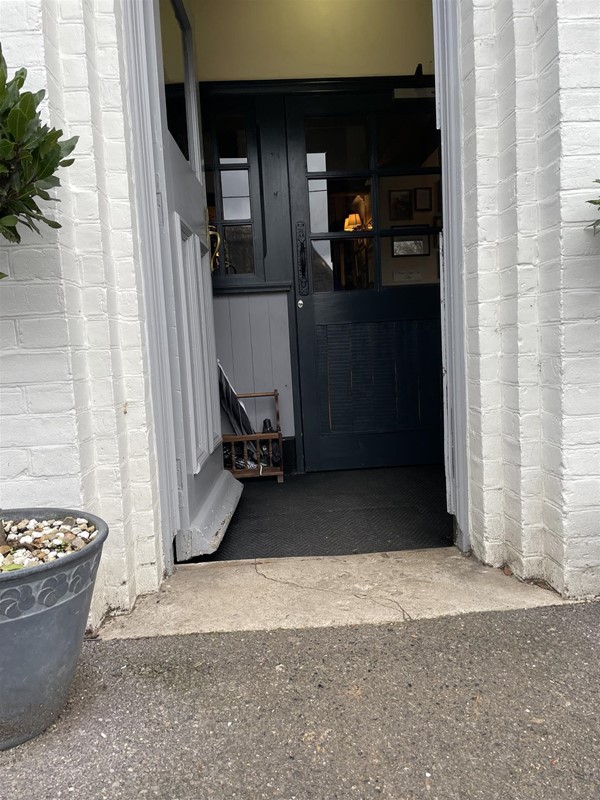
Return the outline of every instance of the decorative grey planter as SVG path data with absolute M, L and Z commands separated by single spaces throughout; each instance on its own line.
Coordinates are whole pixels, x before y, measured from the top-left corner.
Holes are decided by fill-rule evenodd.
M 69 516 L 84 517 L 97 527 L 98 533 L 94 540 L 79 551 L 45 564 L 0 574 L 0 750 L 5 750 L 36 736 L 58 717 L 66 701 L 82 645 L 98 566 L 103 545 L 108 533 L 108 526 L 103 520 L 86 512 L 55 508 L 3 509 L 0 516 L 5 519 L 34 518 L 40 520 L 52 520 Z

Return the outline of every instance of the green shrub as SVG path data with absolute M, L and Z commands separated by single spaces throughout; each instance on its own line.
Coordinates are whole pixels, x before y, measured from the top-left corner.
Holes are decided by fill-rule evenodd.
M 20 223 L 40 234 L 38 223 L 44 223 L 52 228 L 61 228 L 60 223 L 45 217 L 37 203 L 39 199 L 46 201 L 52 200 L 49 191 L 61 184 L 55 173 L 59 167 L 66 167 L 73 163 L 73 159 L 68 158 L 79 137 L 61 141 L 62 131 L 50 128 L 42 123 L 38 108 L 45 94 L 44 90 L 34 93 L 22 90 L 27 74 L 25 69 L 18 70 L 12 80 L 8 80 L 6 63 L 0 46 L 0 233 L 6 240 L 19 243 L 21 238 L 16 226 Z

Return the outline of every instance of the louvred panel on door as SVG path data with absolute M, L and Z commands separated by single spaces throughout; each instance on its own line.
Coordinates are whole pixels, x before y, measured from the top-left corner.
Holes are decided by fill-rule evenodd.
M 431 327 L 430 321 L 408 321 L 393 322 L 329 324 L 317 326 L 317 353 L 319 384 L 319 419 L 321 432 L 390 432 L 418 425 L 420 421 L 420 390 L 419 359 L 429 354 L 419 352 L 421 328 Z

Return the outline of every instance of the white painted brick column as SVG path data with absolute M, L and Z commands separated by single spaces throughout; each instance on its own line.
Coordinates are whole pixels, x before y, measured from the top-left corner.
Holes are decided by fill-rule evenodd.
M 130 143 L 125 108 L 126 86 L 118 36 L 121 27 L 119 5 L 111 0 L 22 0 L 11 12 L 15 29 L 9 56 L 11 68 L 40 64 L 38 85 L 47 87 L 50 122 L 70 135 L 79 135 L 75 164 L 63 173 L 59 213 L 63 229 L 39 239 L 29 239 L 26 248 L 2 247 L 3 256 L 9 259 L 12 279 L 0 288 L 5 310 L 6 335 L 14 350 L 2 377 L 16 424 L 12 437 L 5 443 L 8 474 L 3 472 L 3 503 L 40 504 L 39 471 L 60 471 L 50 478 L 44 501 L 54 505 L 73 505 L 100 514 L 111 528 L 93 607 L 94 623 L 108 607 L 128 609 L 139 594 L 157 589 L 162 577 L 162 557 L 148 368 L 145 356 L 144 304 L 137 252 L 129 157 Z M 30 443 L 34 411 L 45 403 L 63 403 L 61 415 L 47 407 L 44 429 L 52 446 L 55 437 L 66 450 L 64 458 Z M 50 373 L 60 390 L 56 395 L 44 391 Z M 36 319 L 45 307 L 53 320 L 46 325 Z M 63 470 L 70 494 L 56 480 Z M 39 253 L 38 259 L 27 259 L 27 247 Z M 32 20 L 38 37 L 31 39 Z M 26 450 L 27 466 L 20 454 Z
M 461 5 L 463 58 L 465 253 L 471 533 L 475 554 L 490 564 L 508 563 L 522 577 L 545 578 L 561 591 L 576 595 L 600 593 L 600 333 L 599 329 L 600 239 L 585 230 L 586 200 L 593 196 L 592 178 L 599 176 L 600 119 L 597 69 L 590 65 L 600 57 L 600 34 L 597 7 L 580 0 L 464 0 Z
M 564 555 L 562 592 L 575 596 L 600 594 L 600 236 L 593 237 L 591 231 L 584 229 L 585 222 L 594 218 L 594 211 L 585 201 L 599 195 L 600 186 L 591 182 L 600 176 L 600 18 L 598 4 L 590 0 L 558 0 L 559 98 L 561 125 L 560 173 L 561 255 L 560 283 L 561 301 L 559 310 L 561 350 L 560 359 L 556 365 L 560 380 L 562 414 L 560 458 L 558 469 L 561 480 L 561 503 L 554 506 L 562 518 L 562 539 Z
M 465 0 L 461 5 L 461 30 L 463 101 L 464 269 L 466 289 L 466 326 L 470 531 L 472 547 L 478 558 L 489 563 L 502 564 L 505 558 L 503 512 L 503 472 L 501 426 L 502 398 L 499 383 L 501 336 L 498 321 L 500 295 L 497 202 L 499 135 L 496 83 L 496 21 L 493 1 L 479 2 Z

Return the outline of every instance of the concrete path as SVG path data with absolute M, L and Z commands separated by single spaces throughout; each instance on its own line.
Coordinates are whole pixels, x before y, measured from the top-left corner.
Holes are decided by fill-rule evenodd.
M 87 642 L 69 705 L 59 722 L 37 739 L 0 755 L 0 795 L 3 800 L 140 800 L 370 800 L 597 800 L 600 796 L 600 605 L 575 604 L 524 610 L 472 614 L 381 625 L 228 633 Z
M 413 619 L 431 618 L 468 612 L 527 608 L 564 603 L 556 593 L 523 583 L 499 570 L 485 567 L 452 547 L 437 549 L 323 558 L 293 558 L 256 561 L 220 562 L 180 566 L 159 594 L 142 599 L 132 614 L 110 620 L 99 633 L 102 639 L 125 638 L 203 632 L 339 626 L 353 624 L 378 624 Z

